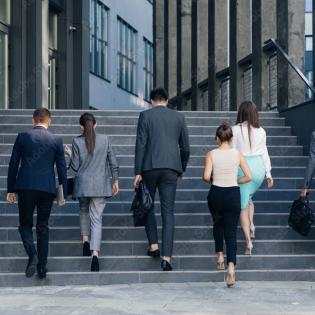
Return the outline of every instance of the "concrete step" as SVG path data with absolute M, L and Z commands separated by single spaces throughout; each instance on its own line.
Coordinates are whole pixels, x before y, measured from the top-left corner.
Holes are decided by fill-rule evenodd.
M 207 226 L 212 224 L 212 219 L 209 212 L 207 213 L 175 213 L 175 222 L 177 226 L 186 226 L 190 225 L 197 226 Z M 266 225 L 287 225 L 288 221 L 288 212 L 284 213 L 256 213 L 255 218 L 255 226 Z M 133 218 L 131 213 L 123 213 L 119 214 L 115 213 L 105 213 L 103 216 L 103 226 L 133 226 Z M 51 214 L 49 222 L 50 226 L 55 227 L 79 226 L 79 213 L 75 214 Z M 18 214 L 0 214 L 0 227 L 15 227 L 19 225 Z M 157 223 L 161 226 L 161 219 L 160 212 L 156 214 Z M 36 214 L 34 217 L 34 222 L 36 222 Z
M 224 121 L 225 121 L 232 125 L 235 123 L 235 118 L 225 117 L 192 117 L 189 116 L 185 118 L 187 123 L 189 125 L 208 126 L 219 125 Z M 119 115 L 115 116 L 99 116 L 96 118 L 98 123 L 101 125 L 136 125 L 138 121 L 138 117 L 132 116 L 128 116 Z M 60 116 L 53 116 L 53 123 L 57 124 L 74 125 L 79 125 L 79 117 L 71 116 Z M 285 122 L 285 118 L 271 118 L 261 118 L 260 122 L 262 126 L 284 126 Z M 17 116 L 0 116 L 0 124 L 15 124 L 17 121 Z M 18 122 L 21 124 L 31 124 L 31 116 L 18 116 Z
M 302 269 L 315 269 L 315 255 L 256 255 L 248 257 L 239 254 L 237 264 L 237 270 L 246 270 L 254 269 L 258 270 L 281 269 L 291 269 L 297 266 Z M 106 271 L 152 271 L 159 270 L 160 266 L 160 261 L 146 256 L 99 256 L 100 269 Z M 182 255 L 173 257 L 172 263 L 174 270 L 201 270 L 206 271 L 215 269 L 216 259 L 215 255 Z M 77 257 L 71 256 L 69 257 L 49 257 L 47 268 L 52 272 L 61 272 L 65 271 L 78 272 L 90 271 L 91 257 Z M 4 258 L 0 258 L 0 273 L 8 272 L 19 273 L 24 271 L 27 261 L 25 258 L 17 257 L 8 257 Z
M 302 255 L 306 253 L 314 255 L 315 253 L 315 240 L 255 240 L 253 254 L 256 255 Z M 147 241 L 102 241 L 101 252 L 108 256 L 141 256 L 145 255 L 148 247 Z M 214 241 L 212 240 L 183 240 L 183 241 L 174 241 L 174 255 L 206 255 L 213 254 L 215 250 Z M 76 241 L 51 241 L 49 247 L 49 252 L 51 256 L 59 257 L 71 255 L 75 257 L 82 257 L 82 242 L 78 240 Z M 0 257 L 25 257 L 24 247 L 20 241 L 13 242 L 0 242 Z M 242 255 L 245 251 L 245 242 L 242 240 L 238 240 L 238 253 Z
M 50 285 L 54 286 L 75 285 L 98 285 L 119 284 L 142 283 L 175 283 L 198 282 L 225 282 L 226 273 L 223 271 L 198 271 L 192 270 L 165 272 L 160 271 L 157 269 L 154 271 L 102 271 L 98 273 L 92 273 L 87 271 L 83 272 L 49 272 L 46 280 L 40 280 L 36 277 L 30 278 L 26 278 L 24 273 L 0 273 L 0 287 L 15 287 L 46 286 Z M 236 275 L 237 281 L 315 281 L 315 270 L 311 269 L 278 269 L 273 268 L 265 270 L 237 270 Z
M 281 166 L 277 167 L 273 167 L 272 172 L 273 177 L 287 177 L 289 178 L 304 177 L 306 171 L 306 167 L 296 167 L 294 166 L 290 167 Z M 199 177 L 201 181 L 203 173 L 204 168 L 200 166 L 189 166 L 186 171 L 184 175 L 186 177 Z M 132 166 L 120 166 L 119 173 L 120 173 L 120 177 L 130 177 L 134 176 L 134 167 Z M 4 165 L 0 166 L 0 176 L 7 176 L 8 170 L 8 166 L 2 166 Z
M 304 180 L 302 177 L 295 178 L 283 177 L 275 177 L 274 180 L 276 189 L 299 189 L 303 186 Z M 209 189 L 209 184 L 202 181 L 200 177 L 185 177 L 178 182 L 178 189 Z M 121 189 L 129 189 L 133 187 L 133 183 L 134 177 L 126 177 L 124 178 L 120 178 L 119 185 Z M 0 176 L 0 188 L 6 188 L 7 184 L 7 176 Z M 262 188 L 267 190 L 267 181 L 264 181 Z
M 229 117 L 236 118 L 237 114 L 235 111 L 218 111 L 214 112 L 206 111 L 180 111 L 187 117 L 223 117 L 221 118 Z M 133 116 L 138 117 L 141 111 L 137 110 L 87 110 L 91 113 L 96 117 L 121 116 Z M 25 109 L 21 110 L 17 109 L 11 110 L 0 110 L 0 116 L 25 116 L 32 117 L 34 109 Z M 51 112 L 53 117 L 64 116 L 74 116 L 78 118 L 86 111 L 84 110 L 52 110 Z M 279 114 L 277 112 L 267 111 L 261 111 L 258 115 L 262 118 L 279 118 Z
M 143 227 L 136 228 L 132 226 L 113 226 L 109 227 L 103 227 L 103 241 L 133 241 L 146 240 L 145 232 Z M 306 238 L 298 234 L 287 226 L 269 225 L 267 226 L 258 226 L 256 230 L 256 240 L 270 240 L 274 239 L 283 240 L 289 239 L 298 240 L 302 240 Z M 194 226 L 191 225 L 187 226 L 175 226 L 175 240 L 206 240 L 213 239 L 212 230 L 212 226 Z M 71 241 L 80 239 L 80 230 L 79 226 L 70 226 L 66 227 L 50 227 L 50 240 L 55 241 L 65 241 L 63 240 Z M 4 227 L 0 227 L 0 239 L 3 241 L 20 241 L 20 236 L 16 227 L 12 228 Z M 315 228 L 312 228 L 307 239 L 315 240 Z M 242 230 L 239 227 L 238 232 L 238 239 L 243 241 L 244 237 Z M 158 228 L 159 234 L 161 231 L 160 225 Z
M 303 147 L 296 145 L 272 145 L 267 147 L 270 155 L 287 156 L 292 156 L 303 155 Z M 113 150 L 116 155 L 133 155 L 135 151 L 135 145 L 133 144 L 131 145 L 113 145 Z M 190 147 L 192 155 L 205 155 L 208 151 L 216 148 L 218 146 L 212 145 L 191 145 Z M 9 154 L 12 152 L 13 144 L 3 144 L 3 142 L 0 146 L 0 152 L 3 154 Z
M 289 212 L 289 208 L 292 204 L 292 200 L 259 200 L 255 199 L 255 213 L 285 213 Z M 187 201 L 178 201 L 178 199 L 175 203 L 175 213 L 209 213 L 209 212 L 206 200 L 198 201 L 199 200 Z M 131 200 L 125 202 L 109 200 L 107 203 L 105 210 L 105 213 L 129 213 L 131 205 Z M 64 208 L 58 208 L 55 203 L 52 209 L 52 213 L 61 214 L 77 214 L 79 210 L 78 203 L 75 201 L 73 201 L 69 198 Z M 4 200 L 0 202 L 0 213 L 5 214 L 18 213 L 18 208 L 17 203 L 13 204 L 9 204 Z M 160 212 L 160 205 L 159 201 L 155 201 L 155 212 L 158 213 Z M 315 209 L 315 203 L 314 194 L 312 194 L 310 204 L 313 209 Z
M 293 201 L 299 197 L 300 190 L 296 189 L 261 189 L 256 192 L 255 197 L 259 200 L 276 200 L 280 199 L 285 200 L 289 200 Z M 177 189 L 176 196 L 176 200 L 181 201 L 200 201 L 207 200 L 207 196 L 210 189 L 195 189 L 189 188 L 187 189 Z M 119 201 L 132 201 L 134 197 L 135 193 L 133 188 L 131 189 L 121 189 L 118 195 L 112 198 L 112 200 Z M 5 201 L 7 193 L 6 188 L 0 188 L 0 198 Z M 155 200 L 159 200 L 159 196 L 157 195 Z
M 120 135 L 123 134 L 136 134 L 136 125 L 104 125 L 98 124 L 97 128 L 97 132 L 111 135 L 116 134 Z M 188 130 L 190 135 L 207 135 L 210 137 L 214 137 L 218 124 L 213 125 L 202 126 L 194 125 L 188 125 Z M 78 135 L 82 133 L 78 125 L 64 125 L 52 124 L 49 129 L 52 133 L 59 134 L 74 134 Z M 30 123 L 24 124 L 15 123 L 13 124 L 1 124 L 0 134 L 7 133 L 15 133 L 22 132 L 30 128 Z M 291 136 L 291 127 L 285 126 L 264 126 L 266 130 L 267 136 Z
M 308 156 L 270 156 L 271 160 L 271 163 L 273 167 L 283 166 L 288 167 L 292 166 L 297 167 L 301 167 L 299 166 L 305 167 L 308 162 Z M 116 155 L 117 159 L 120 166 L 130 166 L 134 164 L 134 155 Z M 191 155 L 188 166 L 198 166 L 200 167 L 204 165 L 204 155 Z M 11 154 L 0 154 L 0 166 L 7 166 L 9 163 Z M 67 163 L 69 163 L 69 159 L 67 157 Z
M 269 136 L 267 139 L 267 145 L 297 145 L 297 137 L 293 136 Z M 116 145 L 135 144 L 136 140 L 136 135 L 108 135 L 112 144 L 112 145 Z M 215 141 L 214 136 L 203 135 L 190 135 L 190 145 L 216 145 Z M 6 144 L 10 144 L 14 143 L 17 136 L 16 132 L 11 134 L 0 134 L 0 143 Z M 63 138 L 64 143 L 72 143 L 73 139 L 79 135 L 77 134 L 66 135 L 62 134 L 56 134 Z

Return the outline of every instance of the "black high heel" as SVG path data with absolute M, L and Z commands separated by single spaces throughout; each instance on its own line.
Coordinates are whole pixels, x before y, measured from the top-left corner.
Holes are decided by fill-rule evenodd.
M 97 256 L 93 256 L 91 264 L 91 272 L 99 272 L 99 263 L 98 258 Z
M 90 243 L 86 241 L 85 243 L 84 241 L 83 248 L 83 256 L 91 256 Z
M 155 258 L 159 258 L 160 256 L 160 251 L 159 249 L 152 251 L 149 249 L 148 248 L 147 255 L 147 256 Z
M 162 258 L 161 265 L 161 269 L 164 271 L 172 271 L 172 269 L 173 269 L 171 264 L 167 261 L 163 259 Z

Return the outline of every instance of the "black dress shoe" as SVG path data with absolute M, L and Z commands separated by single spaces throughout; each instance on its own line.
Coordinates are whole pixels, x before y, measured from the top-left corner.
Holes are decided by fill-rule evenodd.
M 148 256 L 155 258 L 159 258 L 160 256 L 160 250 L 158 249 L 154 251 L 152 251 L 149 249 L 148 248 L 147 255 Z
M 172 271 L 172 269 L 173 269 L 171 265 L 168 261 L 164 260 L 162 260 L 161 263 L 161 269 L 164 271 Z
M 88 242 L 84 242 L 83 247 L 83 256 L 91 256 L 90 243 Z
M 93 256 L 91 264 L 91 272 L 99 272 L 99 263 L 98 258 L 97 256 Z
M 42 267 L 39 263 L 37 266 L 37 271 L 39 279 L 41 279 L 41 280 L 45 278 L 46 278 L 47 272 L 48 271 L 46 267 Z
M 25 272 L 26 277 L 28 278 L 32 277 L 35 273 L 36 271 L 36 267 L 38 263 L 38 258 L 36 254 L 30 257 L 29 258 L 27 266 Z

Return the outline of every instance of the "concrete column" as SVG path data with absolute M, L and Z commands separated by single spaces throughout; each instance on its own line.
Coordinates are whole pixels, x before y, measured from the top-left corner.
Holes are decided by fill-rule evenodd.
M 73 82 L 74 86 L 74 107 L 80 109 L 89 108 L 89 36 L 90 32 L 89 21 L 89 1 L 81 0 L 76 0 L 74 7 L 73 5 L 74 17 L 74 26 L 76 30 L 73 35 L 74 80 Z
M 252 38 L 252 98 L 260 111 L 261 108 L 262 81 L 262 48 L 261 37 L 262 39 L 261 32 L 261 0 L 253 0 L 252 3 L 252 30 L 251 34 Z
M 271 38 L 277 38 L 277 26 L 276 1 L 272 0 L 262 0 L 261 3 L 261 46 L 263 46 L 265 41 Z M 261 96 L 261 109 L 266 111 L 269 100 L 269 72 L 268 57 L 264 54 L 262 54 L 262 76 L 261 81 L 262 79 Z
M 41 87 L 42 93 L 40 102 L 42 107 L 48 107 L 48 74 L 49 52 L 49 0 L 42 0 L 42 18 L 41 27 L 42 29 L 41 34 L 42 40 L 41 38 L 42 44 L 41 50 L 42 66 L 42 82 Z
M 182 0 L 182 81 L 182 86 L 183 91 L 191 87 L 191 0 Z
M 229 19 L 228 14 L 229 8 L 228 10 L 227 0 L 215 0 L 215 56 L 216 72 L 223 70 L 229 66 Z
M 177 84 L 176 80 L 177 68 L 177 28 L 176 30 L 177 24 L 176 16 L 177 10 L 177 5 L 176 1 L 169 1 L 168 5 L 169 7 L 168 36 L 169 45 L 168 56 L 169 63 L 168 66 L 168 74 L 169 86 L 168 90 L 169 94 L 169 98 L 175 97 L 177 93 Z
M 228 0 L 212 0 L 215 1 L 215 26 L 214 43 L 215 67 L 215 72 L 218 72 L 228 67 L 229 65 L 229 11 Z M 216 81 L 215 96 L 215 110 L 221 110 L 221 98 L 220 81 L 218 80 Z
M 164 85 L 164 31 L 164 0 L 155 0 L 156 12 L 156 86 L 163 87 Z
M 43 82 L 47 81 L 42 77 L 47 74 L 47 68 L 43 63 L 43 55 L 44 51 L 43 42 L 43 26 L 43 9 L 45 6 L 45 1 L 34 1 L 28 0 L 25 4 L 27 8 L 27 45 L 26 54 L 27 58 L 26 63 L 26 74 L 27 105 L 26 103 L 27 108 L 35 108 L 47 105 L 47 103 L 43 105 Z M 48 50 L 45 51 L 48 55 Z
M 10 67 L 9 86 L 10 91 L 9 94 L 10 95 L 9 102 L 9 108 L 18 109 L 27 108 L 27 91 L 28 83 L 26 79 L 26 38 L 27 34 L 26 15 L 27 13 L 25 3 L 20 0 L 12 0 L 11 5 L 11 9 L 14 14 L 12 14 L 11 22 L 10 35 L 10 40 L 9 40 L 11 48 L 9 52 Z
M 251 11 L 251 0 L 237 0 L 237 39 L 236 43 L 237 47 L 237 62 L 252 53 L 252 34 Z M 244 69 L 240 68 L 237 63 L 236 84 L 237 92 L 236 99 L 237 103 L 236 106 L 240 106 L 240 103 L 244 101 L 246 97 L 244 94 L 244 79 L 243 77 Z
M 287 62 L 278 54 L 277 65 L 277 82 L 282 84 L 278 84 L 277 95 L 277 101 L 279 109 L 284 109 L 288 107 L 288 66 Z M 277 0 L 277 39 L 280 45 L 281 45 L 285 52 L 288 52 L 288 0 Z
M 64 1 L 64 10 L 60 14 L 58 18 L 58 51 L 59 55 L 58 59 L 59 65 L 59 69 L 57 75 L 57 80 L 59 83 L 59 88 L 57 93 L 57 97 L 56 108 L 65 108 L 70 109 L 74 108 L 73 94 L 73 83 L 74 79 L 73 74 L 73 39 L 74 33 L 69 31 L 69 27 L 73 25 L 73 0 Z
M 215 0 L 210 0 L 208 3 L 208 103 L 207 110 L 211 111 L 215 111 L 216 88 L 216 82 L 215 59 Z
M 240 60 L 247 56 L 251 53 L 252 40 L 251 23 L 251 0 L 238 0 L 237 3 L 237 59 Z
M 204 0 L 199 0 L 197 3 L 197 30 L 198 34 L 197 35 L 198 49 L 197 54 L 198 58 L 197 63 L 197 79 L 198 83 L 208 78 L 208 2 L 210 1 Z M 199 87 L 198 92 L 197 110 L 207 110 L 208 106 L 207 91 L 203 91 Z
M 288 51 L 289 55 L 293 62 L 297 65 L 299 69 L 304 70 L 305 38 L 305 16 L 304 1 L 288 0 Z M 298 104 L 304 102 L 306 86 L 304 82 L 296 73 L 291 67 L 289 67 L 288 86 L 288 94 L 289 106 L 293 106 Z

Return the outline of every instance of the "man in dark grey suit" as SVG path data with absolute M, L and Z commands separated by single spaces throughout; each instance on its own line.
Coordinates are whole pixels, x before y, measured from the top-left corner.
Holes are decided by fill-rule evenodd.
M 309 161 L 307 169 L 306 174 L 304 181 L 304 185 L 301 192 L 301 196 L 304 197 L 309 193 L 311 182 L 313 177 L 315 173 L 315 130 L 312 134 L 311 138 L 310 149 Z
M 167 92 L 163 88 L 158 88 L 151 91 L 150 96 L 153 108 L 145 111 L 140 114 L 138 123 L 135 156 L 135 175 L 134 186 L 137 187 L 142 179 L 149 190 L 153 200 L 157 189 L 159 190 L 161 208 L 162 224 L 162 247 L 161 258 L 162 256 L 161 268 L 166 271 L 172 270 L 171 261 L 174 233 L 174 205 L 178 178 L 185 172 L 189 158 L 190 152 L 188 131 L 185 121 L 184 115 L 173 110 L 167 108 L 168 102 Z M 150 247 L 147 254 L 153 257 L 160 257 L 160 252 L 158 248 L 158 239 L 157 226 L 153 206 L 148 215 L 145 228 Z

